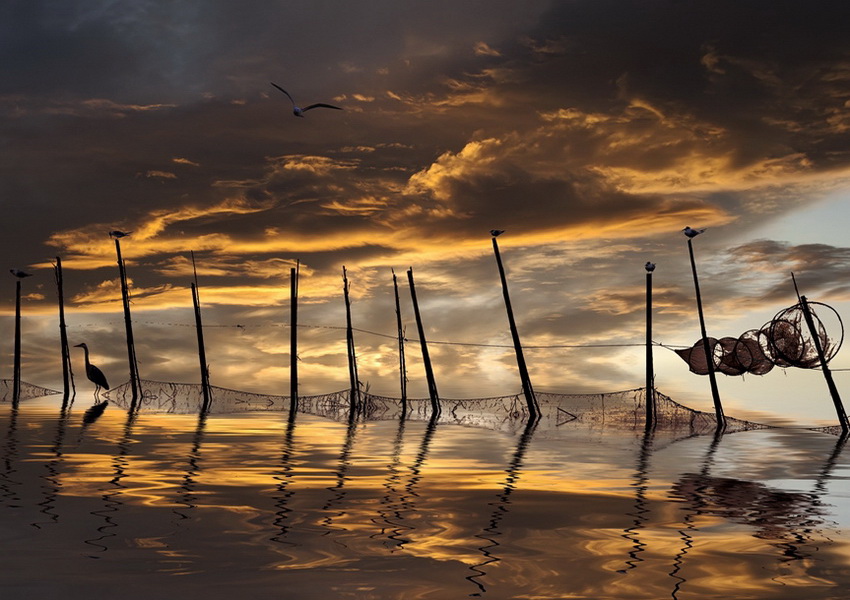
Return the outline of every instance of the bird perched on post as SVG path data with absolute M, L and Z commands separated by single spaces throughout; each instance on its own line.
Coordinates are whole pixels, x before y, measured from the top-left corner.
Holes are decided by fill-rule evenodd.
M 655 270 L 655 264 L 649 261 L 647 261 L 645 265 L 645 269 L 647 272 L 651 272 Z
M 26 277 L 32 276 L 32 274 L 23 271 L 18 269 L 10 269 L 10 273 L 14 276 L 20 279 L 22 279 Z
M 491 229 L 490 232 L 493 237 L 497 237 L 506 231 L 504 230 Z
M 94 395 L 97 399 L 101 388 L 109 390 L 109 385 L 103 372 L 96 366 L 90 363 L 89 354 L 89 349 L 85 343 L 81 343 L 74 346 L 83 348 L 85 355 L 85 368 L 87 378 L 96 386 Z
M 694 229 L 688 226 L 687 226 L 681 231 L 689 238 L 693 238 L 702 233 L 706 230 L 705 228 L 701 229 Z
M 122 238 L 130 235 L 133 232 L 125 232 L 118 230 L 111 230 L 113 231 L 109 231 L 109 236 L 115 238 Z
M 303 108 L 297 106 L 292 97 L 288 92 L 278 85 L 272 82 L 270 84 L 285 94 L 291 101 L 293 108 L 293 114 L 297 117 L 303 117 L 305 112 L 314 108 L 326 108 L 338 110 L 343 110 L 342 108 L 328 104 L 322 103 L 315 103 Z

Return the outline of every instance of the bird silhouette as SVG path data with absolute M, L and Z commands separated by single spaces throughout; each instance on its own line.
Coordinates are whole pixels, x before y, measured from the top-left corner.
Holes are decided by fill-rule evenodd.
M 90 363 L 89 354 L 89 349 L 85 343 L 81 343 L 74 346 L 76 347 L 80 347 L 84 350 L 85 356 L 85 368 L 87 378 L 96 386 L 94 394 L 97 399 L 101 388 L 108 390 L 110 387 L 104 374 L 98 367 Z
M 506 231 L 504 230 L 491 229 L 490 232 L 493 237 L 497 237 Z
M 701 229 L 694 229 L 688 226 L 687 226 L 681 231 L 689 238 L 693 238 L 702 233 L 706 230 L 705 228 Z
M 655 270 L 655 264 L 649 261 L 647 261 L 645 265 L 645 269 L 647 272 L 651 272 Z
M 270 82 L 272 86 L 273 86 L 285 94 L 291 101 L 293 108 L 293 114 L 297 117 L 303 117 L 305 112 L 314 108 L 326 108 L 338 110 L 343 110 L 342 108 L 324 103 L 318 103 L 312 104 L 303 108 L 297 106 L 291 95 L 285 90 L 277 84 Z
M 26 277 L 32 276 L 32 274 L 23 271 L 18 269 L 10 269 L 10 273 L 14 275 L 16 277 L 20 279 L 22 279 Z
M 130 235 L 133 232 L 125 232 L 118 230 L 111 230 L 113 231 L 109 231 L 109 236 L 115 238 L 122 238 Z

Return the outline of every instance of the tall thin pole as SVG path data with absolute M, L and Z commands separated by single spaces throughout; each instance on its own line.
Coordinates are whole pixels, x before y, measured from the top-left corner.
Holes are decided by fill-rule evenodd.
M 518 368 L 520 375 L 523 392 L 525 396 L 529 413 L 529 419 L 533 421 L 539 419 L 540 415 L 540 409 L 536 398 L 534 394 L 523 352 L 511 304 L 505 272 L 501 258 L 496 236 L 492 236 L 492 242 L 500 276 L 505 304 L 512 338 L 515 350 Z
M 359 404 L 359 380 L 357 371 L 356 356 L 350 306 L 349 283 L 345 266 L 343 266 L 344 297 L 346 310 L 346 333 L 348 360 L 350 383 L 350 407 L 353 412 Z
M 298 404 L 298 362 L 297 329 L 298 289 L 299 279 L 300 261 L 296 261 L 296 267 L 291 268 L 290 272 L 291 280 L 291 304 L 290 343 L 291 347 L 290 354 L 290 414 L 294 414 L 297 410 Z
M 645 394 L 646 414 L 645 425 L 648 430 L 655 426 L 656 418 L 653 355 L 652 342 L 652 272 L 655 268 L 654 264 L 648 262 L 645 267 L 646 269 L 646 390 Z
M 717 429 L 723 429 L 727 426 L 723 411 L 716 379 L 713 356 L 707 336 L 700 291 L 692 243 L 692 237 L 687 240 L 694 282 L 697 307 L 703 343 L 703 347 L 706 359 L 708 373 L 717 422 Z
M 63 400 L 62 409 L 66 410 L 70 399 L 75 393 L 72 366 L 70 359 L 70 353 L 67 335 L 67 328 L 65 319 L 63 277 L 61 258 L 57 256 L 54 271 L 57 289 L 59 316 L 60 340 L 60 347 L 63 375 Z
M 404 345 L 404 331 L 401 312 L 397 277 L 393 269 L 392 273 L 393 279 L 395 306 L 397 321 L 398 342 L 399 356 L 400 388 L 402 411 L 401 418 L 404 419 L 407 412 L 407 382 L 406 363 Z
M 139 396 L 140 386 L 141 388 L 135 351 L 130 305 L 129 291 L 127 281 L 125 266 L 124 262 L 122 258 L 119 239 L 116 236 L 115 241 L 121 288 L 128 353 L 128 357 L 130 381 L 132 394 L 130 410 L 135 410 Z
M 21 369 L 21 279 L 16 280 L 16 299 L 15 320 L 14 343 L 13 376 L 13 390 L 12 399 L 15 404 L 20 399 Z
M 806 296 L 802 295 L 800 300 L 804 315 L 807 324 L 819 358 L 821 368 L 836 409 L 838 419 L 844 435 L 850 432 L 850 424 L 837 388 L 834 381 L 825 356 Z
M 432 409 L 432 419 L 438 417 L 441 412 L 440 402 L 429 353 L 425 336 L 424 328 L 420 312 L 416 294 L 412 266 L 407 272 L 412 301 L 422 353 L 428 388 Z

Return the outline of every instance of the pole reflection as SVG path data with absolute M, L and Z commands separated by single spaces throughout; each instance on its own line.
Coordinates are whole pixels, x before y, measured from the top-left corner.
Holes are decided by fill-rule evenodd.
M 649 461 L 652 451 L 652 447 L 655 436 L 655 428 L 647 427 L 644 433 L 638 456 L 634 478 L 632 485 L 635 491 L 634 504 L 634 510 L 626 515 L 633 518 L 633 525 L 625 529 L 622 536 L 632 544 L 632 548 L 628 553 L 628 558 L 625 562 L 626 567 L 617 571 L 622 574 L 626 574 L 644 560 L 640 555 L 646 550 L 646 545 L 641 539 L 640 534 L 646 527 L 650 512 L 646 495 L 648 488 Z
M 478 592 L 469 594 L 470 597 L 479 597 L 486 593 L 487 589 L 482 580 L 487 574 L 487 566 L 503 560 L 493 553 L 494 549 L 501 545 L 496 539 L 502 535 L 500 528 L 501 523 L 509 511 L 510 497 L 516 488 L 520 477 L 525 454 L 537 425 L 538 420 L 532 418 L 527 424 L 519 439 L 511 460 L 506 470 L 507 475 L 504 482 L 502 491 L 497 497 L 497 501 L 489 505 L 495 507 L 491 514 L 487 525 L 480 534 L 474 536 L 488 543 L 478 548 L 485 560 L 468 568 L 475 573 L 464 578 L 477 586 Z
M 417 512 L 417 506 L 420 495 L 417 490 L 422 477 L 422 470 L 428 457 L 432 441 L 437 428 L 439 414 L 432 412 L 426 427 L 414 461 L 409 468 L 410 475 L 404 487 L 398 503 L 399 520 L 409 521 Z M 402 533 L 411 534 L 416 528 L 412 523 L 406 526 L 406 530 L 396 533 L 394 539 L 398 540 L 397 550 L 401 550 L 412 541 L 409 535 L 402 536 Z
M 294 546 L 296 545 L 285 540 L 290 528 L 288 521 L 292 510 L 288 506 L 296 490 L 288 489 L 293 480 L 294 470 L 292 459 L 294 452 L 294 436 L 297 412 L 293 409 L 289 414 L 287 425 L 283 440 L 279 471 L 274 475 L 274 479 L 278 482 L 276 486 L 275 505 L 275 517 L 271 525 L 278 531 L 269 539 L 275 542 Z
M 200 450 L 205 436 L 207 413 L 201 411 L 192 439 L 192 444 L 186 460 L 186 467 L 179 486 L 177 501 L 183 508 L 179 509 L 172 509 L 173 513 L 179 517 L 179 521 L 191 519 L 190 512 L 194 510 L 197 506 L 196 502 L 198 498 L 196 494 L 197 478 L 201 471 L 201 465 L 202 459 Z
M 345 438 L 340 454 L 337 468 L 334 473 L 336 477 L 336 485 L 327 488 L 333 494 L 322 507 L 321 512 L 331 513 L 321 520 L 320 525 L 328 530 L 321 535 L 328 535 L 334 532 L 346 531 L 345 527 L 335 526 L 335 521 L 344 517 L 347 513 L 346 509 L 335 510 L 337 506 L 342 504 L 347 494 L 345 485 L 349 478 L 348 471 L 351 466 L 350 458 L 357 431 L 357 411 L 351 410 L 349 414 Z M 344 546 L 341 542 L 337 542 Z
M 17 435 L 19 408 L 17 401 L 10 404 L 9 419 L 9 424 L 7 429 L 5 442 L 3 446 L 3 454 L 2 461 L 3 467 L 0 471 L 0 497 L 6 506 L 10 508 L 19 508 L 21 500 L 18 490 L 22 484 L 14 476 L 17 471 L 16 465 L 18 457 L 18 439 Z
M 54 435 L 53 444 L 49 450 L 51 457 L 44 465 L 46 474 L 40 476 L 43 481 L 41 488 L 44 499 L 38 503 L 40 510 L 48 520 L 30 523 L 34 527 L 41 530 L 43 525 L 56 524 L 60 515 L 54 511 L 56 499 L 62 486 L 60 479 L 59 465 L 64 459 L 63 446 L 70 414 L 67 403 L 63 402 Z
M 370 536 L 372 539 L 386 535 L 387 541 L 383 544 L 392 552 L 396 552 L 405 541 L 401 536 L 405 531 L 411 530 L 408 526 L 400 522 L 404 520 L 401 484 L 402 478 L 400 466 L 404 432 L 406 422 L 404 412 L 398 422 L 398 426 L 393 443 L 390 461 L 387 466 L 387 476 L 383 484 L 385 492 L 380 500 L 377 512 L 379 516 L 371 520 L 380 526 L 380 531 Z

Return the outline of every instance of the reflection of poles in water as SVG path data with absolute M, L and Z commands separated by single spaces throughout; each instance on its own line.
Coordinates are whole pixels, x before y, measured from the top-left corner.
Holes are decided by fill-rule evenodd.
M 474 536 L 488 543 L 478 548 L 484 557 L 484 561 L 468 568 L 475 573 L 465 578 L 477 586 L 479 591 L 469 595 L 475 597 L 483 595 L 487 590 L 481 580 L 487 573 L 486 566 L 503 560 L 493 554 L 492 550 L 500 545 L 496 538 L 502 535 L 500 528 L 500 524 L 509 511 L 510 497 L 516 488 L 520 476 L 525 454 L 537 425 L 537 420 L 531 419 L 527 424 L 518 441 L 515 451 L 506 471 L 507 475 L 504 482 L 502 491 L 497 497 L 497 502 L 489 504 L 495 507 L 489 519 L 488 526 L 484 528 L 482 533 Z
M 628 554 L 629 558 L 626 562 L 626 567 L 618 572 L 625 574 L 636 567 L 638 563 L 644 560 L 639 555 L 645 551 L 646 544 L 641 541 L 639 533 L 645 527 L 650 511 L 647 505 L 646 493 L 648 488 L 648 481 L 649 459 L 651 455 L 654 436 L 654 429 L 648 426 L 645 430 L 637 461 L 633 485 L 635 490 L 634 511 L 627 514 L 633 518 L 632 526 L 624 529 L 623 537 L 632 543 L 632 548 Z
M 108 538 L 115 537 L 115 533 L 110 531 L 118 526 L 113 517 L 123 505 L 119 498 L 126 486 L 121 482 L 126 475 L 126 471 L 128 464 L 127 456 L 129 452 L 133 428 L 137 414 L 133 411 L 128 411 L 127 420 L 124 427 L 121 439 L 118 444 L 118 452 L 113 458 L 112 463 L 113 477 L 108 481 L 109 487 L 103 489 L 102 500 L 105 508 L 89 513 L 102 519 L 104 523 L 97 528 L 98 537 L 84 540 L 84 543 L 95 548 L 99 552 L 104 552 L 109 549 L 105 542 Z
M 20 498 L 14 488 L 22 484 L 12 476 L 17 472 L 15 465 L 18 455 L 17 423 L 19 408 L 17 403 L 12 403 L 9 413 L 9 425 L 7 430 L 5 443 L 2 449 L 3 453 L 2 462 L 3 467 L 0 473 L 0 497 L 8 507 L 13 508 L 19 507 Z
M 432 415 L 440 416 L 441 408 L 438 393 L 425 335 L 424 328 L 420 312 L 416 293 L 412 267 L 407 272 L 408 279 L 411 296 L 420 342 L 427 383 L 432 410 Z
M 192 440 L 192 445 L 186 460 L 186 468 L 180 485 L 178 488 L 179 494 L 177 502 L 185 507 L 186 511 L 174 509 L 171 511 L 183 520 L 189 520 L 190 516 L 187 511 L 195 509 L 197 497 L 195 491 L 197 482 L 196 479 L 200 472 L 201 455 L 200 450 L 204 439 L 207 416 L 206 412 L 201 412 L 198 417 L 196 428 Z
M 280 464 L 280 470 L 273 477 L 277 481 L 275 499 L 275 518 L 272 524 L 278 531 L 269 540 L 280 543 L 289 543 L 284 541 L 289 529 L 287 522 L 291 510 L 288 506 L 289 502 L 296 490 L 288 490 L 293 478 L 293 471 L 292 456 L 294 452 L 294 436 L 296 420 L 296 411 L 290 411 L 283 441 Z
M 63 276 L 62 271 L 61 258 L 57 256 L 54 266 L 54 273 L 57 286 L 60 338 L 60 347 L 62 363 L 63 377 L 63 397 L 62 410 L 65 411 L 73 402 L 75 394 L 75 387 L 68 340 L 67 335 L 67 328 L 65 319 L 64 302 Z
M 369 538 L 374 538 L 386 535 L 387 539 L 393 541 L 396 545 L 391 549 L 395 550 L 406 541 L 399 537 L 402 533 L 410 528 L 400 523 L 404 518 L 402 507 L 400 487 L 401 477 L 400 468 L 402 447 L 406 421 L 404 418 L 398 420 L 398 426 L 392 449 L 390 462 L 387 466 L 387 476 L 383 484 L 385 492 L 380 501 L 378 509 L 378 519 L 372 520 L 380 525 L 380 531 Z M 389 534 L 386 533 L 389 528 Z
M 57 523 L 59 515 L 53 511 L 55 502 L 61 488 L 58 465 L 63 461 L 63 445 L 70 413 L 63 407 L 58 420 L 53 443 L 49 451 L 52 455 L 51 459 L 43 464 L 47 473 L 41 476 L 44 482 L 41 487 L 44 499 L 37 505 L 41 507 L 40 511 L 50 520 L 31 523 L 39 530 L 44 525 Z
M 410 513 L 415 513 L 418 496 L 417 488 L 422 476 L 422 470 L 430 451 L 430 446 L 436 430 L 439 414 L 432 413 L 427 425 L 414 461 L 409 468 L 410 476 L 404 487 L 403 494 L 399 499 L 399 506 L 398 511 L 401 519 L 406 519 Z M 396 537 L 399 551 L 411 540 Z M 407 527 L 408 532 L 416 528 L 411 525 Z
M 694 521 L 699 515 L 703 514 L 706 503 L 704 493 L 708 486 L 705 481 L 713 462 L 716 451 L 723 434 L 723 430 L 718 428 L 709 447 L 703 462 L 702 468 L 699 474 L 701 481 L 694 491 L 695 497 L 692 509 L 686 512 L 683 521 L 684 527 L 678 531 L 682 542 L 682 547 L 674 557 L 672 570 L 668 573 L 670 577 L 677 580 L 670 594 L 674 600 L 678 600 L 678 594 L 686 580 L 679 575 L 684 563 L 684 558 L 693 546 L 693 535 L 697 530 Z
M 350 457 L 355 438 L 357 427 L 356 411 L 350 411 L 349 414 L 345 440 L 341 450 L 337 469 L 335 473 L 337 478 L 336 484 L 328 488 L 333 494 L 321 509 L 322 511 L 329 512 L 344 500 L 347 492 L 345 488 L 345 484 L 348 479 L 347 474 L 351 465 L 350 461 Z M 334 515 L 329 515 L 321 521 L 322 526 L 329 530 L 322 535 L 328 535 L 332 530 L 337 529 L 332 525 L 335 519 L 342 517 L 346 514 L 347 510 L 339 510 Z

